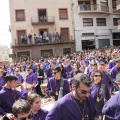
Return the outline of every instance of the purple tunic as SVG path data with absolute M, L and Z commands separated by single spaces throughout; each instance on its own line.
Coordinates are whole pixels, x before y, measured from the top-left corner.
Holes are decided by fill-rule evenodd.
M 24 99 L 28 99 L 27 98 L 28 91 L 26 90 L 22 92 L 17 91 L 14 89 L 9 89 L 5 88 L 1 90 L 0 93 L 0 115 L 5 115 L 7 113 L 12 113 L 12 106 L 14 102 L 20 98 Z
M 43 109 L 40 109 L 37 114 L 33 114 L 32 120 L 45 120 L 45 118 L 48 113 L 49 112 Z
M 2 86 L 6 85 L 5 84 L 4 76 L 1 76 L 0 79 L 0 85 Z
M 37 83 L 37 75 L 36 74 L 32 72 L 32 74 L 31 72 L 28 76 L 27 74 L 26 83 L 30 84 Z
M 66 66 L 65 69 L 66 72 L 71 72 L 72 70 L 72 66 L 70 65 L 68 66 Z
M 15 82 L 18 84 L 19 84 L 23 83 L 24 79 L 23 78 L 20 74 L 15 74 L 15 76 L 19 79 Z
M 93 73 L 93 70 L 91 66 L 90 65 L 87 69 L 87 74 L 90 78 L 92 71 Z
M 115 61 L 114 60 L 110 60 L 108 64 L 108 68 L 111 69 L 115 66 Z
M 104 99 L 109 100 L 110 96 L 110 94 L 107 87 L 105 87 L 105 95 L 104 97 L 103 90 L 101 84 L 98 84 L 92 83 L 91 90 L 91 94 L 90 95 L 93 99 L 96 104 L 97 100 L 97 97 L 99 97 L 99 101 L 100 100 L 99 102 L 101 103 L 101 105 L 103 104 L 104 106 Z M 101 113 L 101 111 L 103 106 L 100 106 L 97 110 L 99 113 L 100 115 Z M 100 110 L 100 108 L 101 108 L 101 109 Z
M 67 76 L 67 78 L 69 78 L 73 77 L 73 69 L 71 65 L 65 67 L 65 71 Z
M 50 68 L 52 67 L 48 68 L 47 73 L 47 78 L 49 78 L 53 77 L 52 72 L 52 68 Z
M 105 72 L 103 72 L 103 76 L 102 83 L 105 84 L 111 94 L 111 92 L 112 84 Z
M 104 120 L 120 120 L 120 92 L 118 93 L 110 99 L 108 101 L 104 106 L 102 110 L 102 114 L 106 116 L 106 119 Z
M 49 79 L 46 90 L 47 93 L 51 92 L 55 94 L 56 92 L 56 88 L 58 93 L 59 93 L 60 87 L 60 80 L 57 80 L 53 77 Z M 69 85 L 68 81 L 66 79 L 62 79 L 64 80 L 63 91 L 63 95 L 65 95 L 70 92 Z M 57 90 L 57 88 L 58 88 L 58 89 Z
M 7 71 L 8 74 L 14 75 L 14 70 L 9 68 Z
M 116 79 L 116 76 L 119 71 L 120 73 L 120 69 L 115 66 L 111 69 L 111 76 L 115 82 Z
M 37 83 L 37 75 L 36 74 L 32 72 L 31 74 L 30 72 L 29 76 L 28 74 L 26 78 L 26 83 L 29 84 Z M 33 90 L 36 94 L 36 90 L 35 87 L 33 87 Z
M 1 91 L 2 87 L 0 84 L 0 89 Z
M 49 115 L 47 115 L 45 120 L 82 120 L 82 117 L 79 110 L 77 104 L 76 106 L 76 101 L 81 109 L 83 109 L 84 108 L 83 105 L 85 101 L 82 103 L 79 102 L 79 100 L 74 99 L 72 93 L 69 93 L 59 100 L 58 100 L 52 109 L 48 114 Z M 93 116 L 94 117 L 98 116 L 97 115 L 97 112 L 94 105 L 93 99 L 89 96 L 89 98 L 88 99 L 92 110 Z M 89 117 L 89 110 L 86 104 L 85 103 L 85 108 L 84 112 L 85 114 L 84 116 L 84 120 L 89 120 L 91 119 L 87 118 L 89 119 L 86 118 Z

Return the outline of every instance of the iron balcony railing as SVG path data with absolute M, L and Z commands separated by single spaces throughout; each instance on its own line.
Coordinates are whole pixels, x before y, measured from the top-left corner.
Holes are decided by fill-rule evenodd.
M 46 17 L 48 16 L 40 16 L 38 17 L 32 17 L 31 19 L 31 23 L 34 24 L 54 24 L 55 22 L 55 17 L 51 16 Z
M 98 11 L 98 4 L 81 4 L 79 5 L 80 11 L 80 12 L 87 11 Z

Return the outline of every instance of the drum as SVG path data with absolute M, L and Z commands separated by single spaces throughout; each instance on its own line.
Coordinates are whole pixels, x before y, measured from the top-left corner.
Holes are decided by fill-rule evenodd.
M 22 90 L 21 86 L 17 86 L 19 87 L 16 87 L 16 90 L 21 92 Z
M 46 95 L 46 91 L 47 83 L 44 83 L 40 85 L 41 89 L 43 95 Z
M 41 105 L 41 108 L 46 110 L 49 111 L 52 109 L 55 103 L 55 101 L 50 101 L 52 102 L 48 102 L 46 103 Z

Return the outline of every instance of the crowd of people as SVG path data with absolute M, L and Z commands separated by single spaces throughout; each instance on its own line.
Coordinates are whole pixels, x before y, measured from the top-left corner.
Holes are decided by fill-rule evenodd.
M 6 120 L 8 119 L 13 120 L 24 120 L 28 119 L 37 120 L 103 120 L 101 119 L 108 120 L 120 120 L 120 106 L 119 108 L 120 93 L 115 91 L 119 91 L 120 81 L 120 47 L 114 47 L 109 48 L 90 50 L 80 52 L 76 52 L 72 54 L 61 55 L 57 55 L 47 58 L 42 58 L 38 61 L 34 60 L 16 63 L 8 65 L 1 66 L 0 71 L 0 115 Z M 53 98 L 56 102 L 52 109 L 48 111 L 41 108 L 41 98 L 47 99 L 48 98 Z M 47 82 L 46 87 L 46 94 L 43 94 L 40 86 L 45 83 L 43 82 Z M 20 88 L 19 92 L 17 88 Z
M 46 32 L 42 33 L 44 34 L 40 34 L 40 36 L 36 36 L 36 35 L 35 33 L 33 37 L 32 34 L 30 34 L 27 36 L 26 34 L 22 36 L 21 37 L 21 43 L 24 44 L 28 44 L 29 43 L 30 44 L 35 43 L 33 44 L 40 43 L 46 43 L 59 42 L 61 41 L 61 34 L 57 33 L 59 32 L 54 33 L 56 32 L 50 33 L 49 32 L 48 36 Z

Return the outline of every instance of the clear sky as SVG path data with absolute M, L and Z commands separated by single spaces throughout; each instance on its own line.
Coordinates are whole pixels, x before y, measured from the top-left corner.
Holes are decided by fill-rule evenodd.
M 9 0 L 0 0 L 0 45 L 5 45 L 10 46 L 11 40 L 11 33 L 9 31 L 10 20 L 9 13 Z

